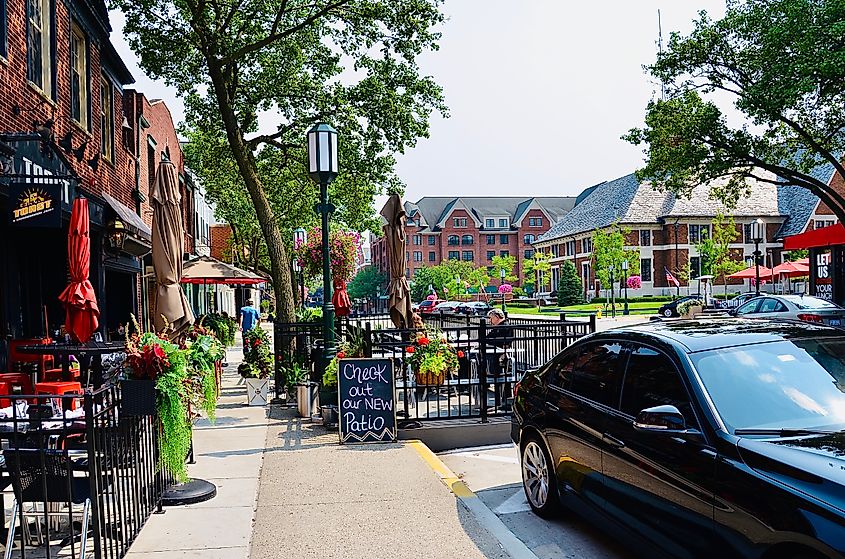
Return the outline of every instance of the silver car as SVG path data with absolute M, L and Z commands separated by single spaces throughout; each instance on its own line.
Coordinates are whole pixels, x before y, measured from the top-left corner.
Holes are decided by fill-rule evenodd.
M 437 305 L 433 312 L 436 314 L 438 314 L 450 316 L 454 316 L 458 314 L 458 308 L 465 303 L 460 301 L 447 301 L 441 303 Z
M 813 296 L 791 295 L 765 295 L 753 299 L 742 305 L 730 314 L 747 318 L 778 318 L 789 319 L 840 327 L 845 323 L 845 308 L 823 299 Z

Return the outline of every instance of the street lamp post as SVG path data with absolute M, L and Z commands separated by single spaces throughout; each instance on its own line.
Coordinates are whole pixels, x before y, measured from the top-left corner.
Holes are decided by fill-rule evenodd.
M 320 187 L 320 201 L 314 208 L 321 217 L 323 280 L 323 363 L 324 369 L 335 355 L 334 308 L 331 295 L 332 291 L 329 239 L 330 230 L 329 217 L 335 207 L 328 202 L 328 186 L 338 174 L 338 144 L 337 131 L 328 124 L 318 123 L 307 132 L 307 146 L 309 175 Z
M 624 306 L 623 315 L 629 315 L 629 308 L 627 292 L 628 286 L 627 287 L 628 271 L 628 260 L 623 260 L 621 265 L 624 275 L 624 283 L 625 281 L 624 290 Z
M 754 257 L 755 265 L 755 277 L 756 281 L 755 288 L 755 295 L 760 296 L 760 257 L 761 253 L 759 249 L 759 245 L 764 239 L 765 225 L 762 219 L 758 218 L 751 225 L 752 238 L 755 245 Z
M 613 264 L 608 266 L 610 277 L 611 303 L 611 314 L 614 319 L 616 317 L 615 310 L 615 299 L 614 278 L 614 274 L 613 276 L 614 268 Z
M 298 259 L 294 259 L 294 271 L 298 273 L 298 278 L 300 286 L 301 302 L 303 309 L 305 306 L 305 294 L 304 271 Z M 294 249 L 299 248 L 307 243 L 307 233 L 305 229 L 300 227 L 294 230 Z
M 502 297 L 502 309 L 503 313 L 507 314 L 506 301 L 506 294 L 503 290 L 501 293 Z M 500 287 L 504 285 L 506 274 L 505 268 L 500 268 Z

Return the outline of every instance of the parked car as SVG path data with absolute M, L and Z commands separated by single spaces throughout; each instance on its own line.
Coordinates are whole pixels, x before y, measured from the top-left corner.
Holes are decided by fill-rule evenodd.
M 489 303 L 482 301 L 465 302 L 457 307 L 457 313 L 464 316 L 479 317 L 485 317 L 489 311 L 494 308 Z
M 602 332 L 581 338 L 536 371 L 526 373 L 516 388 L 511 436 L 519 449 L 524 490 L 533 512 L 548 517 L 561 505 L 607 529 L 644 557 L 827 558 L 845 557 L 845 335 L 841 330 L 814 324 L 730 318 L 718 320 L 669 322 L 659 321 Z
M 799 320 L 839 327 L 845 324 L 845 308 L 820 298 L 811 296 L 791 295 L 767 295 L 763 297 L 755 298 L 736 309 L 733 314 L 747 318 L 773 318 Z
M 686 301 L 696 299 L 703 300 L 703 296 L 699 294 L 684 296 L 669 302 L 663 304 L 658 310 L 658 314 L 665 317 L 676 317 L 680 316 L 677 310 L 678 305 Z
M 720 307 L 729 309 L 732 308 L 737 308 L 753 298 L 761 296 L 754 293 L 742 293 L 730 299 L 725 300 L 720 302 Z
M 433 312 L 446 316 L 453 316 L 458 314 L 457 309 L 462 305 L 466 303 L 458 301 L 446 301 L 437 305 L 436 310 Z
M 421 315 L 427 314 L 431 314 L 438 305 L 444 301 L 440 300 L 431 300 L 427 299 L 420 302 L 418 308 Z

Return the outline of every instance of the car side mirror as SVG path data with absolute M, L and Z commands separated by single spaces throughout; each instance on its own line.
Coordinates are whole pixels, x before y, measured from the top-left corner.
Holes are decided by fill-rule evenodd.
M 732 309 L 728 311 L 728 313 L 730 316 L 734 316 L 734 317 L 738 315 L 737 310 L 738 309 Z
M 632 424 L 636 432 L 651 433 L 675 436 L 691 436 L 695 437 L 701 435 L 699 431 L 695 429 L 688 429 L 683 414 L 674 405 L 663 405 L 641 410 Z

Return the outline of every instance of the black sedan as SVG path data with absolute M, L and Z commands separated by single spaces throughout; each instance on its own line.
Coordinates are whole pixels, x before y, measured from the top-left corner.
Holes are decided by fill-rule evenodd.
M 460 315 L 474 317 L 485 317 L 489 311 L 494 308 L 487 302 L 479 301 L 481 302 L 467 302 L 457 307 L 456 313 Z
M 701 300 L 703 299 L 701 295 L 690 295 L 688 296 L 684 296 L 663 304 L 658 310 L 658 314 L 665 317 L 676 317 L 680 316 L 677 310 L 678 305 L 686 301 L 693 300 Z
M 515 390 L 512 437 L 519 447 L 524 489 L 532 510 L 544 517 L 562 505 L 609 530 L 645 557 L 800 559 L 845 557 L 845 338 L 841 330 L 809 324 L 739 319 L 713 321 L 656 322 L 594 334 L 577 341 L 538 370 L 527 372 Z

